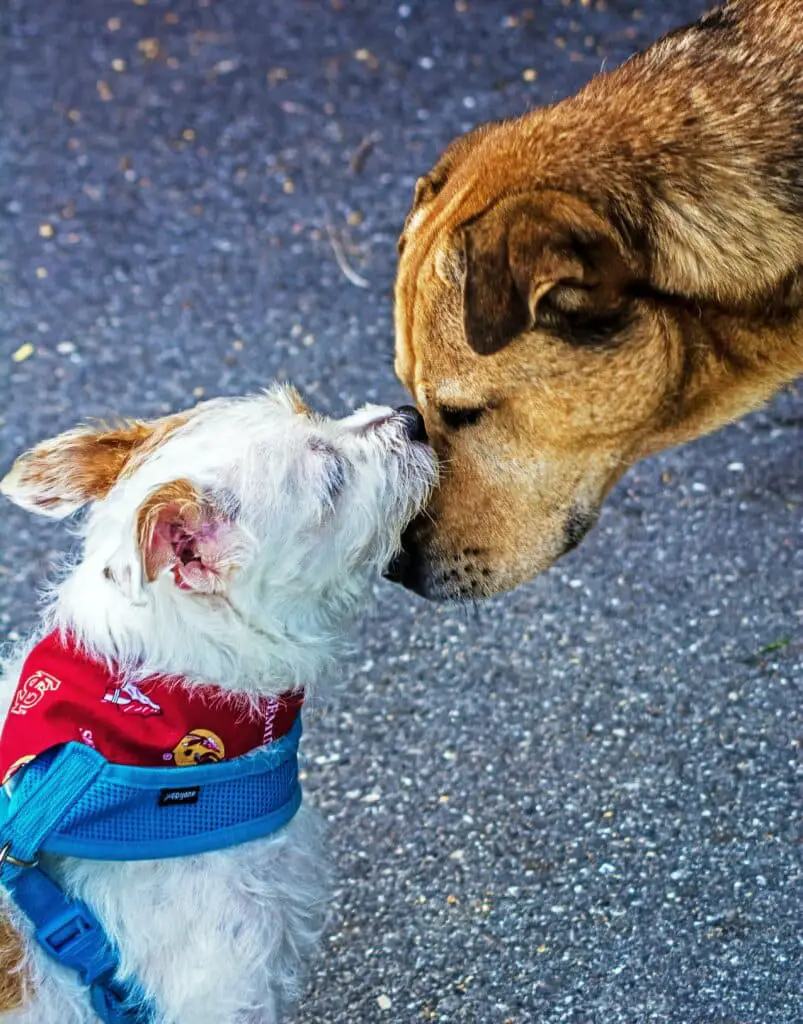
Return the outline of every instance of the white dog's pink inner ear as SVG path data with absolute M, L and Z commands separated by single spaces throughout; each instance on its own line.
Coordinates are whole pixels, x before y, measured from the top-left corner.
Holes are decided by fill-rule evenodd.
M 205 593 L 221 591 L 225 576 L 236 566 L 227 554 L 229 536 L 234 528 L 230 521 L 199 494 L 192 484 L 185 480 L 178 480 L 164 485 L 152 492 L 140 508 L 137 517 L 137 536 L 146 577 L 150 583 L 165 569 L 172 568 L 176 583 L 184 589 Z

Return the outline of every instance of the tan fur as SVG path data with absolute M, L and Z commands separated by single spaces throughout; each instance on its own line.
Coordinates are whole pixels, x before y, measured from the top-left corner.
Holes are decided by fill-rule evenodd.
M 22 956 L 22 948 L 19 938 L 5 919 L 0 915 L 0 1012 L 10 1010 L 21 1005 L 23 993 L 23 980 L 18 969 Z
M 755 408 L 803 368 L 803 0 L 736 0 L 589 83 L 577 96 L 511 121 L 483 126 L 452 144 L 431 173 L 420 180 L 402 238 L 396 288 L 396 372 L 416 398 L 445 469 L 432 506 L 407 535 L 407 584 L 433 597 L 485 595 L 515 586 L 546 568 L 590 527 L 607 492 L 635 460 L 709 432 Z M 475 410 L 463 426 L 454 419 L 461 410 Z
M 66 502 L 79 506 L 89 501 L 103 498 L 120 476 L 130 474 L 144 457 L 176 429 L 188 420 L 188 414 L 177 414 L 151 422 L 125 421 L 113 426 L 102 423 L 80 427 L 38 445 L 17 460 L 5 478 L 0 481 L 0 489 L 3 493 L 30 491 L 35 497 L 34 503 L 40 512 Z

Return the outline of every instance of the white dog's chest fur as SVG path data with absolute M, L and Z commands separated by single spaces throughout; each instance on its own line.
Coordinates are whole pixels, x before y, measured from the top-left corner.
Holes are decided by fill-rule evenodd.
M 325 919 L 328 885 L 321 843 L 321 824 L 315 812 L 305 807 L 281 833 L 228 850 L 169 860 L 115 863 L 66 859 L 48 866 L 70 894 L 88 902 L 124 953 L 122 968 L 149 982 L 163 1015 L 158 1021 L 209 1020 L 221 1024 L 265 1024 L 281 1019 L 283 1009 L 298 998 L 299 956 L 305 961 L 313 951 Z M 30 964 L 35 996 L 23 1009 L 7 1018 L 21 1024 L 96 1024 L 85 989 L 70 972 L 58 970 L 33 943 Z M 24 934 L 25 923 L 14 917 Z

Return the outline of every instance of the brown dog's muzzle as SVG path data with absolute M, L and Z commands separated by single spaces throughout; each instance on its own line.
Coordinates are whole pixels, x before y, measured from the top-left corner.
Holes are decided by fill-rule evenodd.
M 417 517 L 409 526 L 402 537 L 402 548 L 385 573 L 386 578 L 430 600 L 468 600 L 485 598 L 518 585 L 523 580 L 510 576 L 508 560 L 502 559 L 502 566 L 495 565 L 498 561 L 490 550 L 478 547 L 460 548 L 448 552 L 440 550 L 434 538 L 436 525 L 430 512 Z M 598 511 L 585 510 L 575 506 L 566 515 L 561 536 L 557 539 L 557 545 L 544 568 L 578 546 L 598 520 Z

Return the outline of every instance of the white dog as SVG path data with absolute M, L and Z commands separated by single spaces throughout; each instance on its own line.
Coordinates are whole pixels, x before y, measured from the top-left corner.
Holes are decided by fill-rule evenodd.
M 158 771 L 178 781 L 159 791 L 142 828 L 159 827 L 173 815 L 191 814 L 210 772 L 236 764 L 284 764 L 282 820 L 295 811 L 293 728 L 304 690 L 332 673 L 348 625 L 365 604 L 373 583 L 398 548 L 402 529 L 424 503 L 436 475 L 435 463 L 415 410 L 368 407 L 338 422 L 311 414 L 293 390 L 276 388 L 263 396 L 207 402 L 186 413 L 111 430 L 80 428 L 41 444 L 19 459 L 0 487 L 9 499 L 34 512 L 60 519 L 87 505 L 81 555 L 55 591 L 40 631 L 5 665 L 0 689 L 0 771 L 13 801 L 54 750 Z M 23 939 L 24 1004 L 0 1017 L 26 1024 L 90 1024 L 104 1019 L 168 1024 L 198 1020 L 224 1024 L 266 1024 L 280 1020 L 297 995 L 304 968 L 325 922 L 328 884 L 318 817 L 304 805 L 277 832 L 224 848 L 154 859 L 87 859 L 42 848 L 40 867 L 72 901 L 80 900 L 92 911 L 118 958 L 113 971 L 119 997 L 141 1000 L 117 1017 L 93 1011 L 88 987 L 76 973 L 44 954 L 29 918 L 6 892 L 3 909 Z M 33 877 L 13 843 L 0 851 L 0 894 L 12 875 Z M 199 714 L 206 720 L 190 720 L 184 736 L 180 714 Z M 139 824 L 129 847 L 142 857 Z M 200 765 L 187 773 L 176 765 Z

